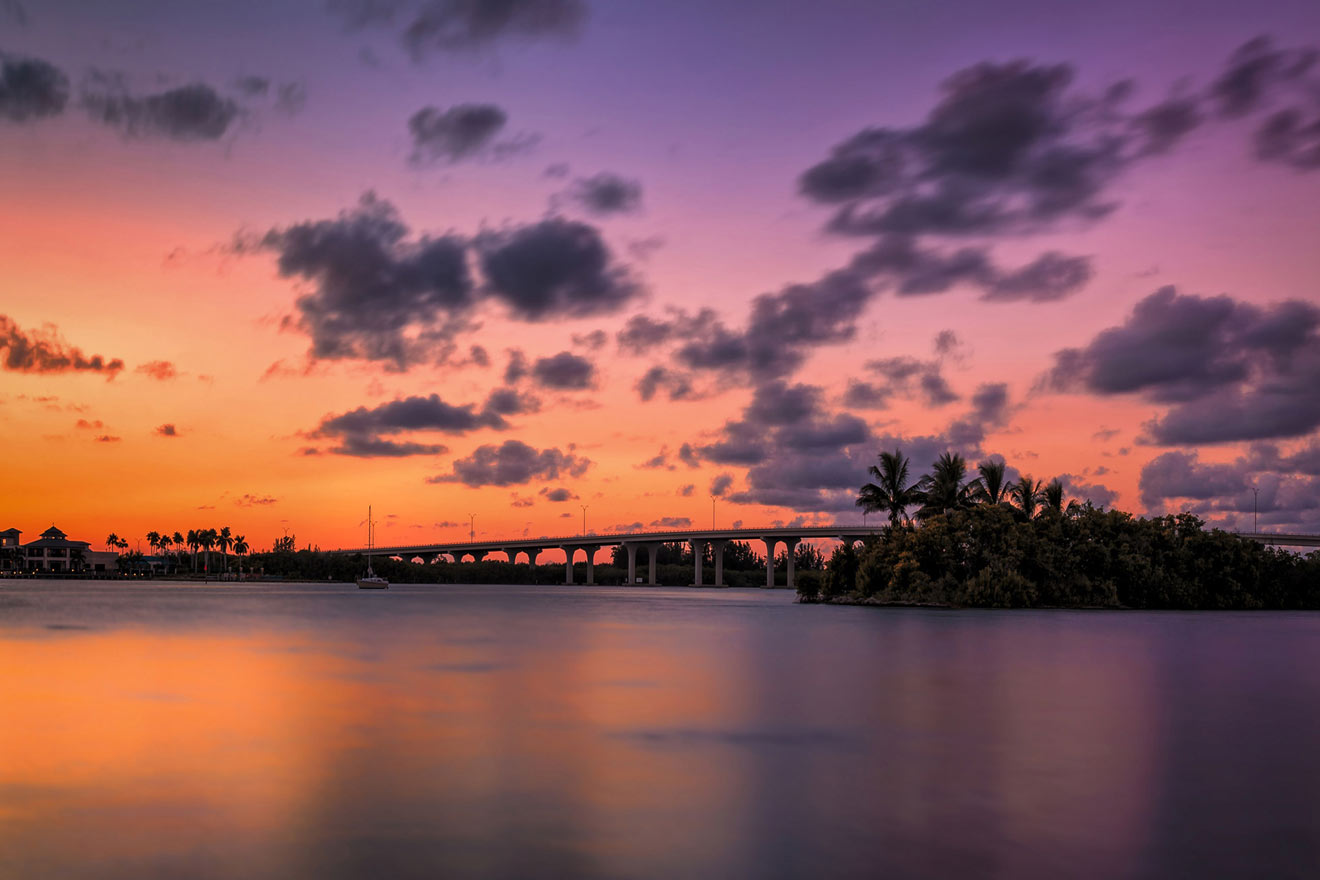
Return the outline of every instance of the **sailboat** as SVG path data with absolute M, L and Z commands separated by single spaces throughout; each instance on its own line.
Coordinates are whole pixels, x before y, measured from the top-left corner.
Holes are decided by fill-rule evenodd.
M 389 585 L 388 579 L 375 575 L 371 563 L 374 534 L 374 524 L 372 520 L 371 508 L 369 505 L 368 523 L 367 569 L 366 575 L 356 578 L 356 584 L 361 589 L 388 589 Z

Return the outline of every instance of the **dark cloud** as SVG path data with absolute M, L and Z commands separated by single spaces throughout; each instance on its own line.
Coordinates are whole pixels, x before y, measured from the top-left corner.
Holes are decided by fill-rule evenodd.
M 989 431 L 1002 427 L 1007 423 L 1010 412 L 1007 386 L 1003 383 L 986 383 L 980 385 L 972 397 L 970 411 L 950 424 L 946 434 L 949 444 L 958 449 L 975 450 L 979 449 Z
M 540 411 L 540 400 L 533 395 L 520 392 L 513 388 L 504 387 L 495 389 L 490 393 L 484 408 L 484 413 L 504 416 L 534 413 Z
M 494 141 L 507 122 L 507 114 L 498 106 L 487 104 L 460 104 L 443 111 L 430 105 L 418 111 L 407 121 L 412 143 L 411 161 L 420 166 L 440 161 L 452 163 L 468 158 L 496 153 L 506 156 L 513 142 L 506 142 L 502 147 Z
M 0 119 L 18 123 L 33 121 L 58 115 L 64 111 L 69 97 L 69 84 L 67 76 L 58 68 L 40 59 L 11 56 L 0 53 Z M 12 7 L 21 11 L 22 7 Z
M 1246 471 L 1241 465 L 1200 463 L 1195 452 L 1170 451 L 1158 456 L 1143 467 L 1139 480 L 1139 486 L 1142 502 L 1149 508 L 1159 508 L 1165 499 L 1175 498 L 1206 499 L 1237 493 L 1248 487 L 1249 479 Z
M 576 180 L 568 192 L 569 197 L 591 213 L 600 216 L 635 212 L 641 209 L 642 189 L 640 182 L 607 172 L 602 172 L 593 176 Z
M 989 301 L 1021 301 L 1044 302 L 1062 299 L 1080 290 L 1091 279 L 1093 272 L 1090 259 L 1086 257 L 1068 256 L 1052 251 L 1041 255 L 1031 263 L 1014 271 L 1002 274 L 989 283 L 983 298 Z
M 1089 502 L 1097 508 L 1110 508 L 1117 498 L 1117 493 L 1102 484 L 1096 483 L 1088 483 L 1071 474 L 1066 473 L 1057 477 L 1064 487 L 1066 495 L 1083 502 Z
M 180 436 L 175 425 L 171 423 L 167 423 L 159 426 L 155 429 L 155 433 L 164 437 L 175 437 Z
M 264 495 L 243 494 L 245 495 L 235 499 L 235 505 L 241 507 L 247 507 L 268 506 L 277 503 L 278 499 L 272 496 Z
M 699 458 L 695 450 L 690 444 L 685 442 L 681 446 L 678 453 L 679 459 L 690 468 L 696 468 L 700 466 Z
M 1288 108 L 1274 113 L 1262 123 L 1255 135 L 1255 155 L 1263 161 L 1277 162 L 1301 171 L 1320 169 L 1320 100 L 1316 100 L 1316 106 L 1308 115 L 1298 108 Z
M 125 367 L 123 361 L 117 358 L 107 359 L 100 355 L 88 355 L 61 339 L 55 327 L 48 325 L 40 331 L 24 331 L 7 316 L 0 315 L 0 353 L 3 357 L 3 368 L 10 371 L 36 373 L 85 372 L 102 373 L 110 380 Z
M 887 380 L 882 389 L 876 389 L 866 385 L 853 393 L 862 396 L 869 388 L 873 395 L 912 397 L 920 396 L 925 404 L 932 407 L 944 406 L 959 399 L 941 373 L 941 363 L 937 361 L 924 361 L 909 357 L 893 357 L 867 361 L 865 367 Z
M 141 364 L 135 368 L 134 372 L 145 375 L 152 379 L 159 381 L 168 381 L 178 377 L 177 369 L 172 362 L 163 360 L 155 360 Z
M 224 136 L 242 111 L 236 102 L 219 94 L 213 87 L 204 83 L 194 83 L 150 95 L 138 96 L 119 89 L 106 88 L 102 82 L 82 95 L 82 103 L 94 120 L 115 128 L 132 137 L 162 137 L 182 141 L 216 140 Z
M 1075 74 L 1069 66 L 1016 61 L 1002 64 L 985 62 L 958 72 L 943 83 L 941 99 L 922 124 L 909 128 L 870 128 L 837 145 L 829 158 L 805 172 L 799 182 L 802 193 L 818 203 L 838 206 L 829 227 L 836 232 L 867 235 L 986 234 L 1035 230 L 1064 218 L 1095 219 L 1108 213 L 1114 205 L 1104 199 L 1104 188 L 1124 166 L 1123 145 L 1103 123 L 1103 100 L 1069 92 Z
M 506 384 L 515 384 L 527 375 L 529 369 L 525 354 L 519 349 L 509 349 L 509 360 L 504 373 L 503 379 Z
M 571 38 L 579 32 L 588 12 L 582 0 L 329 0 L 327 7 L 352 27 L 383 26 L 398 30 L 400 40 L 416 61 L 434 53 L 459 52 L 489 48 L 499 43 L 550 38 Z
M 719 475 L 712 480 L 709 489 L 710 494 L 718 497 L 723 495 L 727 492 L 734 482 L 734 478 L 731 474 L 725 473 Z
M 311 355 L 319 360 L 352 358 L 381 361 L 402 371 L 448 344 L 477 299 L 475 287 L 467 267 L 466 242 L 453 235 L 409 241 L 409 231 L 391 204 L 367 192 L 356 207 L 333 220 L 310 221 L 267 232 L 256 246 L 277 252 L 280 275 L 312 281 L 316 288 L 296 300 L 297 317 L 290 322 L 312 337 Z
M 439 454 L 448 450 L 443 445 L 390 440 L 387 436 L 407 432 L 422 431 L 458 435 L 485 428 L 501 430 L 510 427 L 499 409 L 508 407 L 510 402 L 497 392 L 482 410 L 470 404 L 460 406 L 447 403 L 435 394 L 397 399 L 370 409 L 363 407 L 338 415 L 325 417 L 310 436 L 337 440 L 340 445 L 329 450 L 338 454 L 362 457 L 395 457 Z
M 1300 436 L 1320 425 L 1320 308 L 1297 299 L 1262 307 L 1225 296 L 1207 297 L 1180 294 L 1166 286 L 1138 303 L 1125 324 L 1102 331 L 1085 348 L 1060 350 L 1043 384 L 1052 389 L 1107 394 L 1136 393 L 1154 402 L 1173 405 L 1162 415 L 1146 425 L 1148 439 L 1160 444 L 1175 445 Z
M 121 437 L 107 434 L 98 436 L 95 439 L 96 442 L 105 443 L 114 443 L 119 442 L 123 439 Z
M 477 244 L 489 294 L 505 303 L 516 317 L 530 321 L 567 317 L 582 317 L 616 311 L 638 296 L 642 291 L 624 267 L 616 264 L 597 230 L 588 225 L 559 218 L 551 218 L 538 223 L 502 232 L 488 232 L 479 237 Z
M 270 92 L 272 85 L 271 80 L 267 77 L 252 75 L 244 75 L 234 81 L 234 86 L 241 94 L 251 97 L 264 97 Z
M 933 349 L 939 357 L 956 356 L 962 346 L 962 342 L 954 331 L 950 329 L 946 329 L 939 332 L 933 340 Z
M 1140 152 L 1145 155 L 1166 153 L 1187 135 L 1201 125 L 1204 119 L 1200 101 L 1194 95 L 1171 98 L 1136 115 L 1133 119 L 1133 124 L 1142 139 Z
M 593 462 L 574 453 L 572 446 L 567 453 L 555 448 L 538 450 L 520 441 L 508 440 L 499 446 L 489 445 L 479 446 L 469 457 L 453 461 L 452 473 L 428 478 L 427 482 L 434 483 L 458 482 L 471 487 L 490 485 L 503 486 L 523 484 L 535 479 L 557 479 L 562 475 L 581 477 Z
M 673 470 L 677 468 L 668 461 L 668 447 L 663 447 L 656 455 L 637 466 L 640 469 L 656 469 Z
M 585 334 L 571 334 L 572 344 L 594 351 L 600 350 L 607 344 L 609 337 L 605 331 L 599 329 Z
M 532 367 L 532 376 L 541 387 L 562 390 L 579 390 L 592 388 L 595 376 L 595 366 L 590 360 L 567 351 L 563 351 L 551 357 L 539 358 Z
M 889 388 L 850 378 L 843 399 L 844 405 L 852 409 L 883 409 L 888 407 L 892 392 Z
M 552 490 L 547 487 L 540 490 L 539 494 L 552 503 L 560 503 L 572 500 L 576 500 L 579 496 L 575 494 L 569 489 L 564 487 L 559 487 Z
M 690 497 L 694 495 L 695 491 L 695 484 L 685 484 L 678 489 L 676 493 L 677 494 L 682 497 Z
M 1209 95 L 1221 115 L 1239 117 L 1260 108 L 1278 86 L 1296 81 L 1305 75 L 1314 67 L 1317 56 L 1315 50 L 1278 50 L 1269 37 L 1261 36 L 1249 41 L 1237 49 L 1230 58 L 1225 70 L 1209 89 Z
M 666 516 L 652 521 L 648 525 L 652 528 L 675 529 L 685 529 L 691 527 L 693 521 L 688 517 L 670 517 Z

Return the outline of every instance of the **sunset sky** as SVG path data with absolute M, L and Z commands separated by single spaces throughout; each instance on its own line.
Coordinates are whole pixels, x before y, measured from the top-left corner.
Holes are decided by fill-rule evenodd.
M 367 505 L 373 505 L 383 545 L 454 539 L 474 525 L 478 538 L 572 534 L 588 530 L 711 524 L 719 526 L 862 521 L 853 500 L 879 450 L 902 449 L 920 474 L 945 449 L 1067 485 L 1069 496 L 1145 514 L 1190 509 L 1221 526 L 1251 529 L 1255 487 L 1262 529 L 1320 532 L 1320 7 L 1312 0 L 1090 3 L 642 0 L 101 0 L 0 0 L 0 412 L 6 461 L 1 523 L 33 537 L 53 523 L 81 540 L 228 525 L 261 550 L 286 533 L 322 548 L 362 544 Z

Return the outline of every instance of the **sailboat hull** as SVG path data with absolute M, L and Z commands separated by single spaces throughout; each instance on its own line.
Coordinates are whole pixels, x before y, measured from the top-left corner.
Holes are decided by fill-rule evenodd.
M 355 580 L 359 589 L 389 589 L 389 583 L 386 579 L 379 577 L 360 577 Z

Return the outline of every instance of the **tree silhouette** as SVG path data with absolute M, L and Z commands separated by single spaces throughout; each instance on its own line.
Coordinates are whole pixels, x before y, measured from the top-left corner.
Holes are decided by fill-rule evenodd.
M 917 484 L 924 487 L 924 506 L 916 513 L 919 519 L 925 519 L 951 511 L 964 508 L 970 505 L 973 487 L 965 481 L 967 469 L 965 460 L 960 454 L 945 452 L 934 463 L 932 473 Z
M 1034 480 L 1028 475 L 1023 475 L 1019 480 L 1011 485 L 1010 494 L 1018 509 L 1028 519 L 1033 518 L 1041 500 L 1042 492 L 1040 480 Z
M 971 483 L 973 497 L 977 502 L 990 505 L 997 505 L 1005 501 L 1008 493 L 1008 486 L 1006 478 L 1006 462 L 987 460 L 979 463 L 977 467 L 980 476 Z
M 891 527 L 896 527 L 900 519 L 905 517 L 907 508 L 921 503 L 925 497 L 920 484 L 908 485 L 910 469 L 909 459 L 903 456 L 900 449 L 893 452 L 881 452 L 878 457 L 879 467 L 871 465 L 868 472 L 877 480 L 861 487 L 856 504 L 868 513 L 880 511 L 888 513 Z

